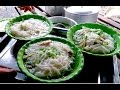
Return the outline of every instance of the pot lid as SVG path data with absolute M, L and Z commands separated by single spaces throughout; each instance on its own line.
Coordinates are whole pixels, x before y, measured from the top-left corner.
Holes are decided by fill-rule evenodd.
M 71 13 L 80 14 L 86 14 L 97 13 L 100 9 L 100 7 L 98 6 L 71 6 L 66 9 L 66 10 Z

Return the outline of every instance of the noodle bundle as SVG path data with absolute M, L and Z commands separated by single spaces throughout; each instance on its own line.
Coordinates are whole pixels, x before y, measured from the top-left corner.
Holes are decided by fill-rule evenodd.
M 18 22 L 16 22 L 12 27 L 11 25 L 10 31 L 13 36 L 18 37 L 25 39 L 30 39 L 31 37 L 31 39 L 36 37 L 43 36 L 50 31 L 47 29 L 49 29 L 48 24 L 47 22 L 40 20 L 32 18 L 30 18 L 30 19 Z
M 108 34 L 104 32 L 100 29 L 94 29 L 88 28 L 83 26 L 82 29 L 76 31 L 74 35 L 73 36 L 73 40 L 74 40 L 76 45 L 85 50 L 93 53 L 99 53 L 104 54 L 109 53 L 115 49 L 115 40 Z
M 50 40 L 47 40 L 40 42 L 33 44 L 32 44 L 26 49 L 25 50 L 24 60 L 25 58 L 26 60 L 25 64 L 26 66 L 30 72 L 38 77 L 51 77 L 63 75 L 65 71 L 67 71 L 71 70 L 71 65 L 73 62 L 73 53 L 70 47 L 66 44 L 64 44 L 60 42 Z

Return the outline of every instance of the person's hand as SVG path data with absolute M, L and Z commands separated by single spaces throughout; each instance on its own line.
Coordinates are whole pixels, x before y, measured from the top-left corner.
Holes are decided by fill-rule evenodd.
M 13 81 L 14 80 L 16 75 L 17 75 L 17 72 L 14 70 L 13 69 L 0 66 L 0 82 L 6 82 Z
M 0 66 L 0 74 L 13 72 L 15 70 L 12 69 Z
M 25 12 L 30 11 L 34 11 L 35 10 L 34 6 L 19 6 L 17 7 L 21 9 L 19 10 L 23 10 Z

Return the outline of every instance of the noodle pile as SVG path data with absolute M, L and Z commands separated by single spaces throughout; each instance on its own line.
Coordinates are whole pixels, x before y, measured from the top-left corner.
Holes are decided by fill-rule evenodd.
M 29 71 L 38 77 L 51 77 L 58 76 L 62 75 L 65 71 L 69 71 L 71 68 L 71 63 L 73 63 L 73 53 L 70 48 L 67 44 L 64 44 L 60 42 L 48 40 L 40 42 L 33 44 L 31 44 L 25 51 L 24 59 L 26 59 L 26 60 L 25 64 Z
M 11 26 L 10 30 L 12 35 L 16 37 L 18 37 L 26 39 L 35 38 L 35 37 L 44 36 L 47 32 L 48 34 L 48 30 L 49 28 L 47 22 L 43 22 L 43 21 L 36 19 L 30 18 L 30 19 L 22 21 L 16 23 L 12 26 Z
M 86 27 L 82 27 L 82 29 L 76 31 L 73 37 L 73 41 L 74 40 L 76 45 L 77 45 L 81 48 L 87 51 L 94 53 L 100 53 L 104 54 L 109 53 L 115 49 L 115 42 L 113 38 L 111 36 L 104 32 L 100 29 L 91 29 Z

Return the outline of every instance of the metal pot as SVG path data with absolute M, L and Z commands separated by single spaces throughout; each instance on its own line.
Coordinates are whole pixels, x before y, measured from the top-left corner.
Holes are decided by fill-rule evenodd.
M 70 18 L 74 20 L 78 23 L 94 22 L 96 22 L 98 17 L 98 13 L 99 13 L 101 7 L 99 6 L 70 6 L 68 7 L 64 7 L 65 14 L 65 18 L 66 17 Z
M 56 16 L 57 15 L 62 16 L 64 12 L 64 10 L 63 6 L 45 6 L 45 11 L 52 16 Z

